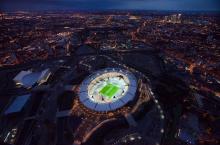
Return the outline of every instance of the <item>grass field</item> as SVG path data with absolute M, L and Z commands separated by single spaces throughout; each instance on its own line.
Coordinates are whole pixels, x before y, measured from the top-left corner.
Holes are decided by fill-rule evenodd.
M 111 84 L 108 84 L 102 88 L 100 92 L 100 94 L 106 97 L 108 97 L 108 99 L 112 99 L 112 97 L 116 94 L 119 89 L 120 88 L 115 85 Z

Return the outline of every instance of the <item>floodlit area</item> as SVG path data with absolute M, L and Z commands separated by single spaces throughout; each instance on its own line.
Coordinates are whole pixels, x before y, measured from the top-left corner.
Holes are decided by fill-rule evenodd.
M 111 84 L 107 84 L 106 86 L 101 89 L 100 94 L 104 96 L 104 97 L 108 97 L 108 99 L 110 99 L 117 93 L 120 88 L 118 86 Z
M 118 73 L 108 73 L 99 77 L 92 81 L 88 88 L 89 88 L 88 93 L 89 91 L 89 98 L 93 101 L 99 103 L 104 103 L 113 102 L 124 96 L 128 89 L 129 83 L 128 79 L 125 76 Z
M 83 104 L 87 107 L 99 111 L 113 110 L 123 106 L 128 102 L 132 100 L 135 95 L 136 89 L 136 79 L 132 73 L 118 69 L 114 69 L 108 68 L 110 69 L 99 70 L 101 71 L 96 72 L 86 79 L 83 82 L 81 86 L 80 95 L 80 99 Z

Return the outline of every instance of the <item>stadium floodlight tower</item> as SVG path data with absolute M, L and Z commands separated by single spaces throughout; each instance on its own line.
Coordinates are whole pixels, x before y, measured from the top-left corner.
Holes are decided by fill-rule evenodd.
M 135 76 L 130 72 L 126 70 L 118 68 L 107 68 L 95 72 L 93 73 L 85 79 L 82 83 L 80 87 L 79 98 L 80 102 L 90 109 L 101 112 L 108 111 L 112 111 L 117 109 L 125 105 L 129 102 L 133 100 L 135 96 L 137 88 L 137 81 Z

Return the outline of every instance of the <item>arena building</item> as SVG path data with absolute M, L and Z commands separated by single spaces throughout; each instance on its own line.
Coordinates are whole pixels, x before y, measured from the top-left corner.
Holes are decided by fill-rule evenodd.
M 137 88 L 137 81 L 134 75 L 130 72 L 126 70 L 118 68 L 107 68 L 95 72 L 93 73 L 85 79 L 82 83 L 80 87 L 79 98 L 80 102 L 88 108 L 97 111 L 101 112 L 106 111 L 112 111 L 117 109 L 125 105 L 129 102 L 133 100 L 135 96 Z

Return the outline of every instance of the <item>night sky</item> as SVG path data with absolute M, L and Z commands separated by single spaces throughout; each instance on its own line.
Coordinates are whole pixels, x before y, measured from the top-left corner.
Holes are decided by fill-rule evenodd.
M 18 10 L 108 10 L 115 9 L 124 10 L 128 9 L 133 10 L 169 10 L 202 11 L 219 11 L 220 7 L 220 0 L 0 0 L 0 9 L 3 10 L 17 11 Z

